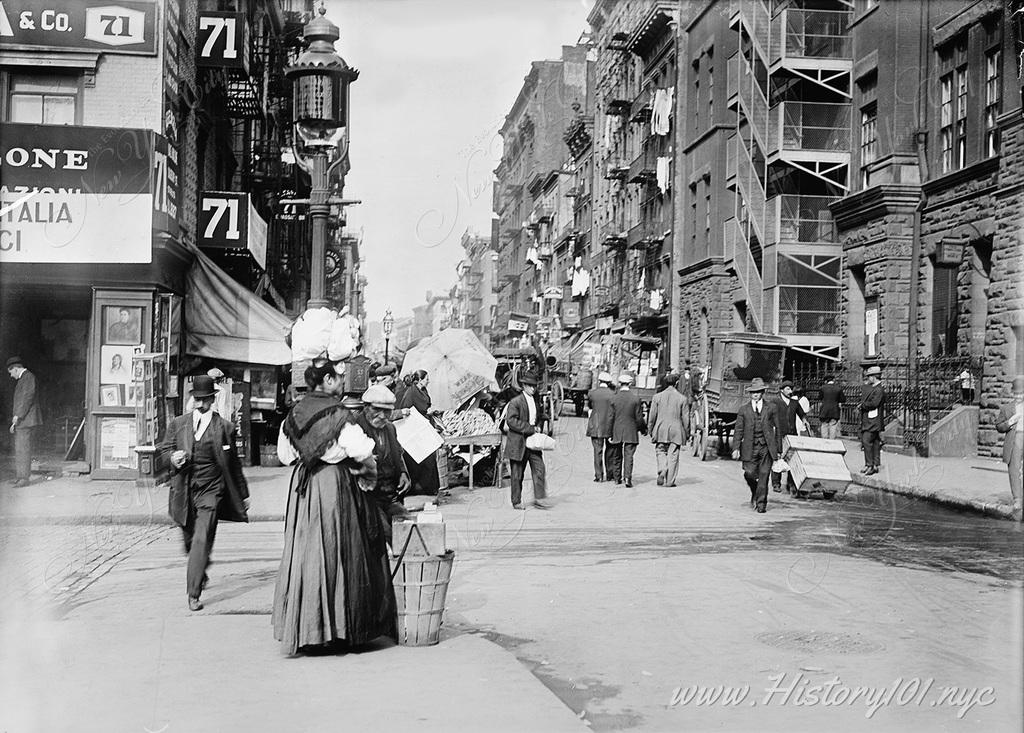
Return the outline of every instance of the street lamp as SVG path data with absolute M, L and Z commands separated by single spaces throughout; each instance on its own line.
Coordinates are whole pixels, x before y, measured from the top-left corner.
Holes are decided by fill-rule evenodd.
M 384 363 L 388 364 L 389 346 L 390 336 L 393 330 L 394 323 L 394 319 L 390 309 L 388 309 L 382 321 L 382 331 L 385 338 L 385 350 Z
M 295 128 L 305 147 L 311 150 L 311 160 L 305 160 L 296 152 L 296 161 L 311 175 L 310 212 L 312 223 L 312 252 L 309 308 L 329 307 L 325 297 L 325 271 L 326 229 L 331 203 L 328 186 L 328 150 L 335 146 L 338 132 L 344 130 L 347 137 L 349 110 L 349 84 L 358 78 L 359 72 L 347 64 L 334 50 L 334 44 L 340 36 L 338 27 L 325 18 L 325 8 L 322 4 L 316 16 L 304 27 L 303 35 L 309 46 L 284 73 L 293 83 Z M 341 151 L 339 161 L 348 153 Z

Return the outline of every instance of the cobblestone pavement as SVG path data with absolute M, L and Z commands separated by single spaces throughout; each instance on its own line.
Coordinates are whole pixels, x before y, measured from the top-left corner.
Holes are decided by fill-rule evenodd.
M 73 603 L 75 597 L 135 552 L 163 536 L 172 529 L 168 526 L 152 524 L 81 524 L 64 525 L 32 525 L 0 524 L 0 586 L 8 592 L 10 599 L 29 608 L 46 609 L 59 613 Z

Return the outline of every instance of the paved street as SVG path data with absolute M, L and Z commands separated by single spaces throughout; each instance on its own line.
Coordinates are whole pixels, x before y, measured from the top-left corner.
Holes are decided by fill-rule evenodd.
M 503 490 L 460 490 L 442 507 L 457 560 L 441 645 L 429 649 L 392 648 L 350 656 L 287 659 L 281 655 L 268 627 L 274 580 L 282 539 L 278 521 L 221 526 L 203 612 L 190 615 L 184 600 L 184 565 L 176 529 L 150 523 L 95 525 L 15 525 L 3 548 L 3 585 L 18 588 L 3 612 L 0 729 L 8 731 L 98 730 L 336 730 L 340 714 L 357 730 L 387 707 L 387 730 L 853 730 L 1017 730 L 1021 714 L 1022 536 L 1018 524 L 952 511 L 912 499 L 859 488 L 837 502 L 801 501 L 772 493 L 767 515 L 751 513 L 737 463 L 685 459 L 682 484 L 673 490 L 654 486 L 653 448 L 640 446 L 634 489 L 593 483 L 582 420 L 565 419 L 557 453 L 548 454 L 554 507 L 513 513 Z M 750 688 L 739 704 L 698 704 L 696 686 Z

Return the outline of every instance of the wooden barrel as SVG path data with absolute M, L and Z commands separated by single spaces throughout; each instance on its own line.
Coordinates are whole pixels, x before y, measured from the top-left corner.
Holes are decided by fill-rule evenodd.
M 406 555 L 397 570 L 394 580 L 394 587 L 397 604 L 397 620 L 399 644 L 409 646 L 424 646 L 438 644 L 448 585 L 450 580 L 455 552 L 449 550 L 443 555 L 414 557 Z M 397 557 L 392 557 L 392 563 L 397 562 Z

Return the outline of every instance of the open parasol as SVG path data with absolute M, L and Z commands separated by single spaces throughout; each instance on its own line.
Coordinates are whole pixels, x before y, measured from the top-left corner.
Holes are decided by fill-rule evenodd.
M 465 329 L 447 329 L 424 339 L 406 353 L 402 368 L 402 377 L 419 370 L 426 371 L 430 378 L 429 391 L 433 408 L 442 411 L 456 408 L 482 389 L 499 390 L 495 380 L 496 360 L 480 342 L 473 331 Z

